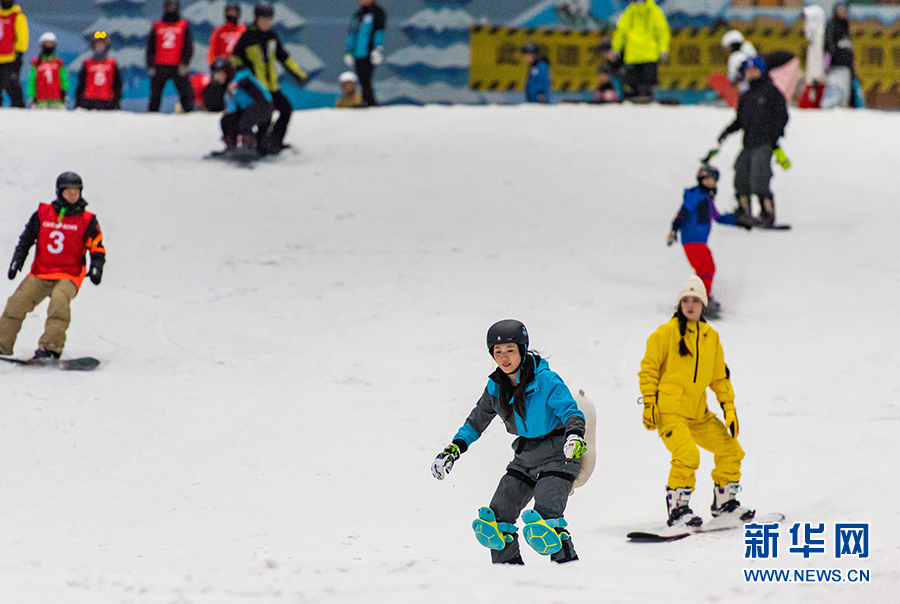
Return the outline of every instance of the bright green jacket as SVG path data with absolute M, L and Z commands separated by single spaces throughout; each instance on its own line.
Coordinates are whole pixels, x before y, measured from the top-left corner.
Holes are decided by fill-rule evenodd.
M 664 14 L 653 0 L 644 0 L 644 2 L 631 3 L 618 21 L 612 42 L 612 48 L 623 55 L 623 59 L 626 64 L 634 64 L 658 62 L 661 52 L 669 52 L 670 36 L 670 30 Z

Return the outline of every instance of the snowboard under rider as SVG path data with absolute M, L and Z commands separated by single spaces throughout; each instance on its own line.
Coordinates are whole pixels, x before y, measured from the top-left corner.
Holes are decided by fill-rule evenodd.
M 712 284 L 716 269 L 712 254 L 707 244 L 713 221 L 726 225 L 739 226 L 750 229 L 753 222 L 746 217 L 733 214 L 720 215 L 714 203 L 720 172 L 714 167 L 704 163 L 697 171 L 697 186 L 685 190 L 682 205 L 672 223 L 667 239 L 667 244 L 672 246 L 681 232 L 681 241 L 686 257 L 705 286 L 708 300 L 705 310 L 706 316 L 711 316 L 719 308 L 712 296 Z
M 481 507 L 473 524 L 477 540 L 490 549 L 493 563 L 524 564 L 520 553 L 516 523 L 520 513 L 533 498 L 535 507 L 523 513 L 523 539 L 540 554 L 549 556 L 554 562 L 563 563 L 578 559 L 563 515 L 571 489 L 581 467 L 581 457 L 588 451 L 585 439 L 585 418 L 564 382 L 537 353 L 528 351 L 529 339 L 525 326 L 517 320 L 508 319 L 495 323 L 487 332 L 487 348 L 498 367 L 490 376 L 483 394 L 450 444 L 437 456 L 432 465 L 433 476 L 442 481 L 451 470 L 455 461 L 477 440 L 495 417 L 499 415 L 509 433 L 517 436 L 512 445 L 515 453 L 498 485 L 489 507 Z
M 8 276 L 11 281 L 23 267 L 32 246 L 36 246 L 35 256 L 30 272 L 9 299 L 0 319 L 0 354 L 11 356 L 18 333 L 27 314 L 46 298 L 50 298 L 44 333 L 40 338 L 34 359 L 52 361 L 60 358 L 66 339 L 66 331 L 70 322 L 70 304 L 78 292 L 85 275 L 96 285 L 100 285 L 105 259 L 103 237 L 96 216 L 85 210 L 87 203 L 82 197 L 83 182 L 80 175 L 66 171 L 57 178 L 56 187 L 57 199 L 50 203 L 42 203 L 30 219 L 21 235 L 8 271 Z M 86 253 L 91 257 L 89 271 L 86 262 Z
M 667 524 L 671 527 L 700 527 L 703 521 L 688 506 L 695 484 L 695 473 L 701 463 L 698 445 L 714 454 L 715 466 L 711 473 L 714 484 L 711 512 L 714 517 L 729 514 L 744 520 L 750 520 L 756 512 L 742 507 L 735 497 L 740 490 L 741 462 L 745 454 L 738 442 L 739 426 L 734 403 L 734 394 L 719 335 L 702 317 L 703 308 L 708 302 L 705 286 L 698 276 L 691 276 L 679 291 L 676 311 L 672 319 L 658 328 L 648 339 L 645 354 L 638 374 L 643 403 L 643 424 L 647 430 L 656 430 L 672 455 L 670 471 L 666 487 L 668 511 Z M 707 387 L 714 392 L 724 412 L 724 423 L 709 410 L 706 399 Z

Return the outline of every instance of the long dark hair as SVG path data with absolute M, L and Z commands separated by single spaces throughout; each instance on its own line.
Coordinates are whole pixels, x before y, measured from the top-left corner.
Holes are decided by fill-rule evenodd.
M 522 419 L 524 427 L 526 419 L 525 391 L 529 383 L 534 380 L 535 369 L 540 361 L 540 356 L 534 351 L 525 351 L 523 346 L 519 346 L 522 357 L 517 384 L 513 386 L 509 376 L 498 367 L 489 377 L 499 386 L 500 411 L 502 419 L 506 422 L 511 421 L 514 413 L 518 414 Z
M 680 300 L 673 317 L 678 319 L 680 336 L 681 336 L 679 344 L 679 353 L 681 357 L 692 356 L 692 354 L 687 346 L 685 341 L 686 329 L 688 321 L 681 308 Z M 706 319 L 701 315 L 699 322 L 706 322 Z

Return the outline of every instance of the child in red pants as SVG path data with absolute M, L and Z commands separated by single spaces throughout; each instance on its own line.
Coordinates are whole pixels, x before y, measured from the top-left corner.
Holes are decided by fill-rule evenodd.
M 680 230 L 682 243 L 687 258 L 706 288 L 709 303 L 703 313 L 712 318 L 718 309 L 718 303 L 712 299 L 712 284 L 715 273 L 715 264 L 707 242 L 713 221 L 723 224 L 751 229 L 752 223 L 743 219 L 739 221 L 734 214 L 721 215 L 715 207 L 714 200 L 719 173 L 715 167 L 703 163 L 697 173 L 697 186 L 685 190 L 683 203 L 673 222 L 667 240 L 669 246 L 677 240 L 677 235 Z

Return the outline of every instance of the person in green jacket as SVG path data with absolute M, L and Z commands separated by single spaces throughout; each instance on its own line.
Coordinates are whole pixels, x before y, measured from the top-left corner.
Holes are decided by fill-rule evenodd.
M 45 32 L 40 38 L 40 55 L 33 59 L 27 82 L 26 97 L 31 102 L 31 106 L 37 108 L 44 108 L 65 109 L 66 94 L 69 89 L 69 82 L 64 62 L 56 55 L 57 37 L 51 32 Z
M 623 96 L 627 99 L 647 101 L 652 100 L 653 88 L 658 83 L 658 63 L 667 63 L 671 33 L 665 15 L 653 0 L 633 0 L 618 21 L 613 37 L 609 58 L 613 63 L 623 59 L 625 69 Z

